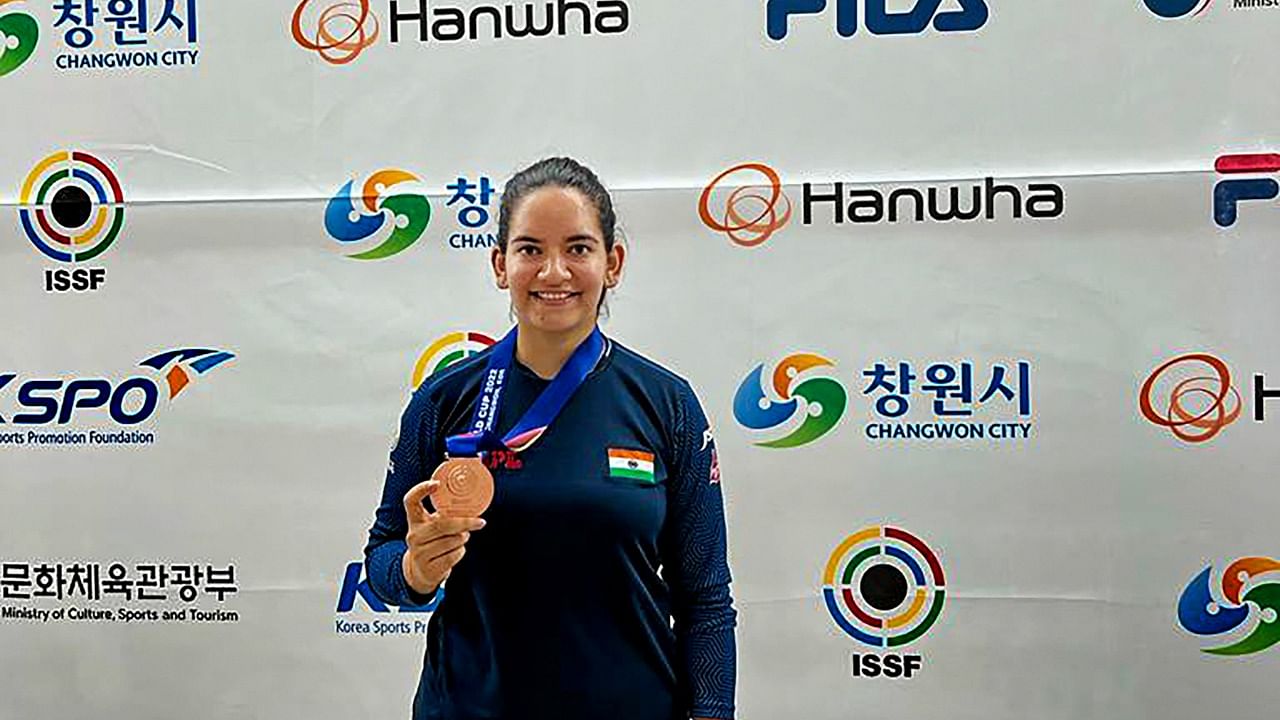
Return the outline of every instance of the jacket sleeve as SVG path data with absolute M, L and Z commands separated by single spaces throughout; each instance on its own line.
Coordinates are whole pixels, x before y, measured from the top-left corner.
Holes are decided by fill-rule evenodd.
M 415 485 L 428 478 L 443 458 L 436 436 L 436 411 L 428 396 L 427 385 L 423 384 L 413 395 L 401 418 L 398 436 L 391 450 L 381 499 L 365 548 L 366 573 L 370 587 L 377 596 L 389 604 L 401 606 L 417 606 L 429 604 L 435 596 L 418 594 L 406 584 L 402 569 L 402 559 L 406 550 L 407 520 L 403 504 L 404 495 Z
M 673 466 L 668 478 L 668 516 L 664 530 L 663 571 L 671 593 L 678 666 L 688 711 L 692 717 L 733 718 L 736 674 L 735 611 L 731 597 L 724 510 L 715 446 L 707 419 L 690 385 L 681 381 L 677 411 Z

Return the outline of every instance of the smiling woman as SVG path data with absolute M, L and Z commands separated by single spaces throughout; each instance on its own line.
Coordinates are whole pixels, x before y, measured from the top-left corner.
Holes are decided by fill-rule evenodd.
M 516 175 L 505 189 L 500 207 L 498 244 L 490 258 L 499 288 L 510 290 L 513 309 L 525 331 L 518 341 L 517 354 L 545 365 L 531 368 L 542 377 L 550 377 L 594 328 L 606 290 L 618 284 L 625 259 L 625 247 L 616 241 L 616 218 L 609 195 L 591 172 L 567 158 L 546 160 Z
M 616 240 L 616 220 L 610 195 L 592 172 L 570 158 L 550 158 L 517 173 L 506 185 L 500 207 L 498 243 L 489 257 L 497 286 L 508 291 L 517 323 L 499 343 L 425 379 L 406 408 L 366 553 L 370 587 L 389 604 L 426 605 L 449 582 L 429 625 L 426 656 L 413 709 L 414 720 L 529 719 L 681 720 L 733 717 L 736 655 L 722 494 L 716 451 L 708 422 L 688 382 L 602 334 L 596 323 L 605 292 L 620 282 L 627 252 Z

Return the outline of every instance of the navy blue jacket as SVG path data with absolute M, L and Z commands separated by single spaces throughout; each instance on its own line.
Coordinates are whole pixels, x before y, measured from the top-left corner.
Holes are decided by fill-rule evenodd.
M 730 594 L 723 506 L 714 442 L 705 416 L 688 382 L 611 340 L 606 353 L 543 436 L 519 455 L 495 453 L 485 458 L 495 477 L 495 498 L 485 515 L 486 527 L 471 534 L 466 553 L 446 581 L 443 600 L 429 621 L 426 655 L 413 710 L 413 720 L 588 720 L 671 720 L 692 717 L 733 718 L 735 677 L 735 612 Z M 485 350 L 425 380 L 405 410 L 365 555 L 370 586 L 386 603 L 417 606 L 431 601 L 406 587 L 401 566 L 407 528 L 402 499 L 410 488 L 428 477 L 443 458 L 444 438 L 467 429 L 490 353 Z M 496 430 L 500 436 L 510 429 L 548 383 L 517 361 L 504 389 Z M 653 454 L 653 477 L 610 471 L 610 449 Z

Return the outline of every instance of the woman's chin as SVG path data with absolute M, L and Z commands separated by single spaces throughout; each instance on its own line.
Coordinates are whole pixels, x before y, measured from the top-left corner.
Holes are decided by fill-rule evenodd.
M 593 324 L 593 318 L 587 316 L 578 308 L 567 308 L 551 310 L 543 308 L 539 308 L 528 317 L 528 321 L 524 324 L 527 328 L 540 332 L 553 335 L 570 333 Z

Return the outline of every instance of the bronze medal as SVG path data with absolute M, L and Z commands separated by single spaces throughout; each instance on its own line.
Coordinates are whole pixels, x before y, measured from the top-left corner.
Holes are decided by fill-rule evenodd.
M 448 517 L 478 517 L 489 507 L 494 495 L 494 481 L 492 475 L 478 457 L 448 459 L 436 468 L 431 479 L 439 482 L 440 486 L 430 497 L 439 514 Z

